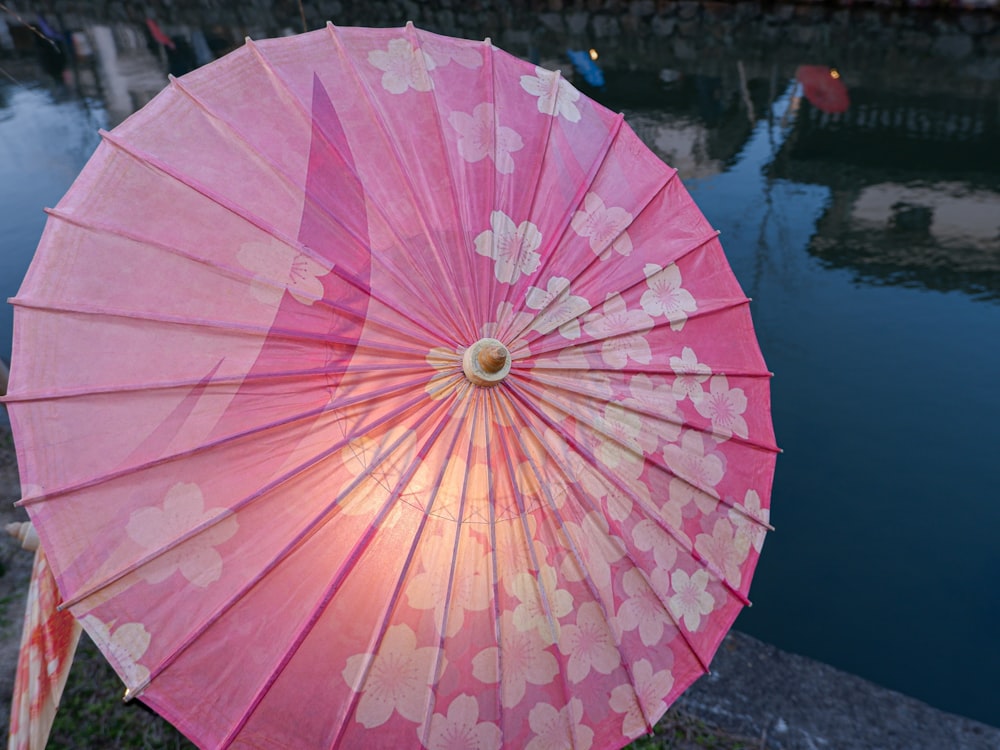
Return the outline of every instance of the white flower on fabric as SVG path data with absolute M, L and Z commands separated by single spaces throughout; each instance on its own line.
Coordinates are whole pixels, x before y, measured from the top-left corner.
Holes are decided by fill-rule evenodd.
M 710 378 L 710 392 L 702 391 L 700 395 L 692 398 L 693 404 L 700 415 L 711 420 L 713 429 L 717 434 L 726 438 L 736 435 L 743 438 L 748 437 L 748 426 L 743 416 L 748 404 L 745 392 L 740 388 L 729 389 L 726 375 L 717 375 Z
M 635 525 L 632 531 L 632 537 L 637 549 L 647 552 L 652 550 L 657 569 L 671 570 L 676 562 L 677 554 L 676 542 L 652 519 L 644 519 Z
M 690 312 L 697 310 L 696 301 L 690 293 L 681 287 L 682 281 L 680 270 L 675 263 L 663 268 L 655 264 L 647 264 L 644 269 L 648 288 L 640 298 L 640 304 L 645 311 L 653 317 L 662 315 L 668 318 L 672 330 L 677 331 L 682 330 Z
M 134 622 L 121 624 L 112 631 L 112 626 L 103 622 L 92 614 L 81 618 L 81 624 L 98 644 L 104 644 L 112 662 L 118 667 L 127 686 L 133 689 L 145 683 L 150 677 L 149 669 L 138 663 L 149 647 L 151 640 L 151 635 L 142 623 Z
M 449 116 L 448 121 L 458 134 L 457 148 L 462 158 L 468 162 L 475 163 L 487 157 L 494 161 L 497 171 L 502 174 L 509 174 L 514 171 L 515 163 L 511 153 L 521 150 L 525 144 L 519 134 L 511 128 L 500 125 L 496 119 L 494 104 L 486 102 L 476 106 L 471 115 L 458 111 L 453 111 Z
M 575 212 L 571 221 L 571 226 L 578 235 L 587 239 L 592 250 L 602 261 L 609 259 L 613 250 L 623 257 L 631 254 L 633 247 L 631 240 L 626 230 L 633 220 L 633 215 L 621 207 L 607 207 L 602 199 L 595 193 L 589 191 L 584 198 L 584 210 Z
M 439 400 L 453 393 L 465 380 L 462 368 L 462 352 L 456 349 L 441 347 L 436 347 L 428 351 L 425 361 L 435 370 L 423 389 L 433 400 Z
M 603 340 L 602 349 L 602 358 L 608 366 L 617 369 L 624 368 L 630 358 L 642 364 L 650 364 L 652 357 L 650 347 L 643 334 L 653 326 L 653 319 L 642 310 L 628 310 L 625 302 L 620 294 L 611 294 L 607 298 L 600 313 L 594 312 L 587 316 L 583 331 L 596 340 Z
M 767 530 L 763 524 L 769 523 L 769 509 L 761 507 L 761 499 L 755 490 L 751 489 L 746 492 L 742 508 L 743 512 L 731 507 L 727 515 L 735 528 L 736 540 L 737 544 L 748 548 L 752 546 L 759 554 L 761 552 Z M 752 519 L 758 519 L 762 523 L 757 523 Z
M 733 526 L 727 518 L 720 518 L 715 522 L 711 535 L 704 533 L 698 535 L 695 541 L 695 549 L 724 576 L 726 581 L 737 590 L 741 584 L 741 566 L 747 557 L 749 549 L 743 545 L 738 543 Z
M 647 718 L 649 724 L 655 724 L 667 709 L 666 698 L 674 686 L 674 679 L 670 669 L 664 669 L 654 673 L 652 664 L 647 659 L 641 659 L 632 666 L 632 683 L 620 685 L 611 691 L 609 705 L 617 713 L 624 714 L 621 733 L 631 739 L 647 731 Z
M 301 304 L 311 305 L 318 299 L 322 299 L 325 293 L 320 278 L 330 273 L 332 266 L 325 266 L 288 245 L 273 240 L 266 242 L 250 242 L 242 244 L 237 253 L 237 259 L 242 266 L 255 274 L 249 290 L 256 300 L 270 306 L 277 306 L 286 291 Z
M 681 357 L 670 357 L 670 365 L 676 376 L 673 386 L 673 390 L 678 399 L 689 397 L 692 401 L 703 393 L 702 383 L 712 374 L 711 368 L 707 365 L 699 362 L 695 353 L 690 347 L 683 347 Z
M 600 463 L 616 473 L 632 479 L 639 479 L 644 463 L 643 456 L 647 449 L 652 450 L 655 446 L 655 437 L 642 433 L 642 423 L 638 415 L 617 403 L 612 402 L 605 405 L 603 415 L 595 420 L 594 432 L 587 432 L 584 437 L 587 442 L 593 442 L 595 456 Z
M 515 312 L 513 305 L 507 301 L 501 301 L 497 307 L 495 320 L 484 323 L 481 327 L 480 332 L 481 337 L 500 338 L 502 333 L 527 331 L 533 319 L 532 314 L 522 311 Z M 530 355 L 530 348 L 526 339 L 522 338 L 504 342 L 513 358 L 522 358 Z
M 558 73 L 541 68 L 535 67 L 536 76 L 521 76 L 520 83 L 522 89 L 533 96 L 538 97 L 537 104 L 539 112 L 555 117 L 561 116 L 570 122 L 575 123 L 581 119 L 581 114 L 575 103 L 580 99 L 580 93 Z
M 561 571 L 566 579 L 572 581 L 581 581 L 588 576 L 600 594 L 606 594 L 609 600 L 614 597 L 611 591 L 611 565 L 621 559 L 626 553 L 623 541 L 618 537 L 611 534 L 607 519 L 603 514 L 592 511 L 583 516 L 580 525 L 568 520 L 565 524 L 568 534 L 575 544 L 576 556 L 568 553 L 561 566 Z
M 596 602 L 590 601 L 581 605 L 577 611 L 576 624 L 563 624 L 558 645 L 562 654 L 569 657 L 566 667 L 566 673 L 571 683 L 579 683 L 593 670 L 602 674 L 609 674 L 620 664 L 621 656 L 600 606 Z
M 540 262 L 540 255 L 537 251 L 542 241 L 542 236 L 536 225 L 529 221 L 524 221 L 518 226 L 511 218 L 501 211 L 492 211 L 491 216 L 491 229 L 481 233 L 474 240 L 476 253 L 495 260 L 495 277 L 502 283 L 515 283 L 522 274 L 530 275 L 538 269 Z
M 368 60 L 375 67 L 384 72 L 380 83 L 384 89 L 394 94 L 401 94 L 412 88 L 417 91 L 429 91 L 432 87 L 432 81 L 427 72 L 436 68 L 436 63 L 431 56 L 414 47 L 406 39 L 393 39 L 388 44 L 387 50 L 374 50 L 369 53 Z
M 677 397 L 671 385 L 662 377 L 640 373 L 633 376 L 629 384 L 630 397 L 623 402 L 627 405 L 636 407 L 643 434 L 649 436 L 653 445 L 646 450 L 647 454 L 655 448 L 655 437 L 664 442 L 673 442 L 679 438 L 684 417 L 677 406 Z
M 558 328 L 560 335 L 569 340 L 576 340 L 581 334 L 580 324 L 578 318 L 590 309 L 590 304 L 585 298 L 571 294 L 571 282 L 564 277 L 554 276 L 549 279 L 545 290 L 534 286 L 528 287 L 525 303 L 529 309 L 540 311 L 530 328 L 544 335 Z
M 616 521 L 624 521 L 631 514 L 633 507 L 633 496 L 637 497 L 641 502 L 652 503 L 648 486 L 638 479 L 619 476 L 619 483 L 613 483 L 606 479 L 596 467 L 574 451 L 568 455 L 569 471 L 587 495 L 595 499 L 604 499 L 609 517 Z M 581 438 L 589 443 L 593 442 L 592 435 L 581 435 Z
M 427 750 L 500 750 L 502 736 L 499 728 L 495 723 L 479 721 L 479 705 L 475 697 L 464 693 L 455 697 L 449 705 L 447 715 L 435 712 L 431 717 L 426 745 Z
M 583 705 L 579 698 L 573 698 L 560 710 L 546 703 L 537 703 L 529 714 L 529 726 L 535 734 L 524 750 L 589 750 L 593 741 L 593 730 L 583 723 Z
M 200 487 L 193 483 L 178 483 L 169 488 L 161 507 L 149 507 L 133 511 L 126 527 L 127 535 L 148 553 L 159 552 L 188 532 L 205 522 L 220 519 L 178 546 L 159 555 L 138 570 L 147 582 L 155 584 L 165 580 L 178 570 L 190 582 L 200 587 L 205 587 L 222 577 L 223 559 L 215 548 L 233 536 L 239 528 L 237 520 L 230 510 L 221 507 L 204 510 L 204 499 Z
M 466 68 L 471 69 L 482 67 L 483 63 L 483 58 L 479 50 L 479 46 L 467 46 L 454 40 L 440 40 L 433 38 L 424 38 L 421 42 L 421 47 L 433 60 L 437 67 L 442 67 L 453 61 Z
M 682 505 L 694 499 L 703 513 L 712 512 L 717 501 L 710 496 L 704 496 L 721 481 L 725 473 L 725 466 L 719 454 L 705 451 L 706 444 L 701 434 L 694 430 L 683 432 L 680 444 L 669 444 L 664 447 L 663 456 L 668 468 L 676 477 L 670 481 L 669 492 L 672 498 L 679 500 L 686 496 L 688 500 L 682 500 Z
M 488 606 L 492 590 L 486 556 L 486 552 L 478 541 L 467 546 L 461 551 L 463 564 L 455 567 L 450 601 L 448 597 L 448 588 L 451 575 L 451 566 L 437 550 L 450 548 L 451 541 L 437 535 L 420 546 L 420 554 L 423 571 L 412 578 L 406 588 L 408 603 L 412 608 L 420 610 L 435 610 L 435 625 L 440 633 L 446 608 L 449 616 L 445 635 L 452 637 L 460 631 L 464 623 L 465 611 L 482 611 Z
M 710 579 L 707 570 L 698 570 L 689 576 L 687 572 L 677 569 L 672 573 L 671 582 L 675 593 L 668 601 L 669 607 L 675 618 L 682 620 L 686 629 L 691 632 L 697 631 L 701 622 L 701 617 L 709 615 L 714 608 L 715 602 L 713 597 L 706 589 Z
M 659 643 L 663 637 L 665 627 L 671 626 L 671 618 L 664 604 L 669 594 L 669 575 L 667 570 L 657 567 L 650 573 L 648 584 L 639 569 L 633 568 L 624 573 L 621 585 L 628 596 L 621 604 L 616 615 L 617 624 L 624 631 L 631 631 L 638 628 L 640 637 L 644 645 L 653 646 Z
M 536 630 L 546 644 L 551 643 L 558 639 L 558 633 L 553 633 L 553 626 L 558 627 L 558 619 L 564 617 L 571 611 L 573 604 L 573 597 L 567 590 L 557 588 L 559 583 L 556 571 L 552 566 L 542 564 L 537 577 L 531 573 L 523 572 L 514 575 L 506 587 L 509 593 L 520 602 L 513 611 L 513 623 L 520 630 Z M 551 613 L 552 621 L 548 618 Z
M 388 627 L 366 677 L 364 671 L 372 656 L 369 652 L 350 656 L 342 673 L 343 679 L 355 691 L 361 690 L 362 694 L 356 710 L 357 720 L 369 729 L 383 724 L 390 719 L 394 711 L 410 721 L 421 722 L 426 719 L 426 710 L 436 678 L 435 668 L 440 650 L 433 646 L 418 647 L 416 633 L 404 623 Z
M 518 705 L 524 697 L 527 684 L 538 685 L 549 685 L 559 672 L 559 664 L 554 654 L 549 651 L 536 630 L 521 631 L 514 626 L 512 613 L 505 611 L 501 616 L 501 648 L 489 647 L 479 652 L 472 660 L 472 673 L 479 681 L 488 684 L 501 683 L 501 701 L 504 708 L 512 708 Z M 501 655 L 502 651 L 502 675 L 498 673 L 498 666 Z

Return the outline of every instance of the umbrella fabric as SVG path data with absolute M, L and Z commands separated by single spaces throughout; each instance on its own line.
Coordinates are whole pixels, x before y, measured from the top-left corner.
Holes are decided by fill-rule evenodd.
M 54 577 L 41 548 L 36 550 L 27 599 L 24 625 L 14 686 L 7 750 L 41 750 L 45 748 L 60 698 L 68 676 L 81 630 L 78 623 L 70 612 L 57 610 L 60 600 Z M 26 548 L 34 549 L 38 543 L 29 524 L 13 524 L 16 528 L 7 530 L 20 537 Z
M 803 94 L 810 103 L 821 111 L 832 114 L 846 112 L 850 104 L 848 91 L 836 70 L 826 66 L 816 65 L 802 65 L 797 68 L 796 77 L 803 87 Z
M 254 42 L 172 83 L 146 107 L 110 133 L 52 215 L 17 299 L 9 405 L 22 474 L 36 488 L 25 499 L 68 605 L 135 694 L 203 747 L 444 747 L 460 740 L 479 748 L 618 747 L 648 730 L 672 701 L 702 673 L 746 598 L 766 527 L 775 450 L 769 412 L 769 376 L 755 339 L 747 304 L 713 231 L 676 176 L 614 115 L 553 74 L 485 44 L 415 30 L 327 28 L 294 37 Z

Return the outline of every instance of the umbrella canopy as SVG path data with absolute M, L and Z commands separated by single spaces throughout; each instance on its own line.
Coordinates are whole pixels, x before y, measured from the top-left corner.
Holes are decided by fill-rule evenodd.
M 647 731 L 679 693 L 702 673 L 746 598 L 766 528 L 775 449 L 769 413 L 769 376 L 755 339 L 747 304 L 713 231 L 677 178 L 616 115 L 580 94 L 557 75 L 483 44 L 415 30 L 330 27 L 295 37 L 254 42 L 182 78 L 109 134 L 49 219 L 40 247 L 17 298 L 9 406 L 30 513 L 66 602 L 135 695 L 204 747 L 617 747 Z
M 796 77 L 803 87 L 803 94 L 810 103 L 822 112 L 833 114 L 846 112 L 850 104 L 849 94 L 846 86 L 840 78 L 840 74 L 836 69 L 820 65 L 800 65 L 796 71 Z

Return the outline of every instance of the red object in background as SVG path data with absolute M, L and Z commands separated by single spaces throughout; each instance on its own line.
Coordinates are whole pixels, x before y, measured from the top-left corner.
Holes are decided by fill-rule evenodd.
M 816 65 L 802 65 L 797 68 L 796 78 L 802 85 L 806 99 L 819 110 L 832 114 L 845 112 L 849 107 L 850 101 L 847 89 L 836 70 L 826 66 Z
M 163 31 L 153 19 L 147 19 L 146 22 L 147 26 L 155 41 L 171 49 L 175 48 L 174 42 Z

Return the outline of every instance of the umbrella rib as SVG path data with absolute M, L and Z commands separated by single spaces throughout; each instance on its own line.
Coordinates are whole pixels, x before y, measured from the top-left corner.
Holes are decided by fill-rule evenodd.
M 378 364 L 348 364 L 293 371 L 281 371 L 240 375 L 231 375 L 214 378 L 206 384 L 204 379 L 198 378 L 151 383 L 115 385 L 62 390 L 57 392 L 32 392 L 6 395 L 0 398 L 0 403 L 22 403 L 68 399 L 107 394 L 119 394 L 180 389 L 206 385 L 210 387 L 221 386 L 237 386 L 248 383 L 289 380 L 348 373 L 369 373 L 373 375 L 386 374 L 386 366 Z M 426 371 L 428 365 L 424 364 L 394 364 L 392 368 L 393 374 L 403 371 Z
M 713 564 L 698 553 L 687 539 L 680 538 L 675 530 L 664 522 L 657 509 L 650 509 L 641 497 L 637 494 L 615 474 L 611 473 L 607 477 L 617 488 L 641 507 L 657 525 L 677 542 L 679 547 L 697 562 L 701 564 L 739 600 L 745 605 L 750 605 L 749 599 L 730 584 L 726 578 Z M 532 404 L 511 382 L 510 377 L 503 382 L 514 397 L 546 424 L 560 432 L 566 441 L 581 455 L 585 457 L 592 463 L 597 464 L 597 458 L 576 440 L 563 430 L 558 423 L 550 419 Z M 677 476 L 653 463 L 652 465 L 672 476 Z M 676 477 L 693 487 L 695 486 L 682 477 Z M 717 500 L 722 500 L 711 493 L 705 493 Z M 643 456 L 644 463 L 650 460 Z
M 147 679 L 128 694 L 130 698 L 139 694 L 158 676 L 167 669 L 194 643 L 308 539 L 312 538 L 319 529 L 330 520 L 329 515 L 344 499 L 352 494 L 404 442 L 407 436 L 401 435 L 380 455 L 376 455 L 373 459 L 352 482 L 340 490 L 333 500 L 304 527 L 256 574 L 224 602 L 151 670 Z M 397 483 L 396 491 L 389 495 L 371 527 L 377 526 L 377 521 L 384 518 L 400 489 L 405 483 L 405 477 Z M 361 539 L 341 565 L 356 564 Z M 436 405 L 418 420 L 417 427 L 428 420 L 440 405 Z M 255 496 L 251 496 L 244 504 L 248 503 Z
M 567 415 L 572 417 L 601 436 L 628 450 L 634 454 L 638 453 L 634 447 L 620 441 L 615 436 L 595 425 L 592 421 L 583 419 L 579 416 L 571 414 L 558 403 L 547 397 L 524 382 L 520 385 L 523 391 L 537 400 L 546 402 L 554 408 Z M 640 454 L 643 462 L 683 482 L 692 488 L 710 497 L 717 502 L 731 508 L 736 508 L 739 512 L 739 506 L 734 503 L 723 498 L 716 491 L 706 489 L 696 484 L 691 480 L 676 473 L 666 465 L 662 465 L 645 454 Z M 774 449 L 769 446 L 752 442 L 733 435 L 730 440 L 761 450 L 767 453 L 777 453 L 779 449 Z M 694 431 L 715 437 L 724 437 L 712 431 L 695 427 L 687 427 Z M 765 522 L 757 518 L 757 523 L 769 529 L 774 530 Z
M 164 174 L 238 217 L 280 242 L 294 249 L 325 268 L 330 264 L 329 260 L 320 255 L 312 248 L 287 236 L 277 228 L 250 213 L 242 207 L 227 199 L 191 177 L 183 175 L 165 162 L 122 141 L 117 135 L 101 130 L 100 135 L 105 142 L 139 163 L 144 164 Z M 355 289 L 379 302 L 419 327 L 424 327 L 421 323 L 399 308 L 390 300 L 383 297 L 352 274 L 334 264 L 330 270 Z M 360 247 L 368 247 L 364 242 L 355 237 Z M 449 339 L 443 334 L 437 334 L 442 338 Z
M 371 401 L 385 402 L 386 397 L 396 393 L 405 393 L 416 387 L 425 383 L 425 378 L 336 401 L 299 413 L 221 437 L 206 443 L 172 454 L 131 466 L 119 469 L 75 484 L 49 490 L 42 494 L 23 498 L 15 505 L 24 506 L 43 501 L 47 501 L 153 468 L 242 440 L 259 436 L 273 430 L 339 410 Z M 401 411 L 406 411 L 427 398 L 422 392 L 401 407 Z M 372 423 L 369 428 L 376 427 L 393 415 L 387 415 Z
M 408 348 L 381 342 L 368 344 L 349 337 L 339 336 L 333 333 L 314 333 L 275 326 L 269 327 L 221 320 L 184 318 L 180 316 L 75 305 L 59 305 L 52 303 L 35 302 L 29 299 L 15 297 L 8 300 L 11 305 L 44 312 L 65 313 L 102 317 L 109 317 L 231 332 L 299 342 L 327 344 L 332 343 L 347 345 L 355 349 L 368 350 L 385 354 L 390 352 L 401 357 L 409 357 L 423 361 L 427 355 L 427 351 Z
M 170 84 L 183 94 L 210 118 L 226 127 L 246 151 L 258 159 L 283 180 L 288 187 L 297 192 L 303 189 L 288 174 L 251 145 L 248 138 L 231 121 L 220 116 L 203 100 L 178 79 L 170 75 Z M 345 274 L 333 268 L 334 272 L 364 293 L 368 294 L 421 329 L 436 341 L 443 333 L 430 330 L 425 324 L 408 315 L 405 310 L 387 298 L 379 298 L 370 288 L 358 285 L 352 275 Z M 319 203 L 312 194 L 303 191 L 303 199 L 339 227 L 363 250 L 370 251 L 369 245 L 351 229 L 324 204 Z M 408 286 L 409 277 L 379 255 L 380 266 L 389 270 L 393 279 L 417 298 L 421 296 L 412 288 Z M 346 171 L 360 183 L 361 179 L 353 166 L 349 165 L 341 150 L 331 142 L 323 129 L 318 129 L 324 144 L 338 155 Z M 248 39 L 248 45 L 258 61 L 263 65 L 272 78 L 281 80 L 274 69 L 268 64 L 259 49 L 252 41 Z M 295 108 L 307 125 L 311 123 L 308 114 L 302 111 L 301 103 L 283 86 L 284 92 L 294 100 Z M 380 204 L 377 211 L 387 226 L 391 226 Z M 393 227 L 392 232 L 402 247 L 405 243 Z
M 452 153 L 447 144 L 436 86 L 431 85 L 429 93 L 434 103 L 433 110 L 439 143 L 447 168 L 449 191 L 451 198 L 451 209 L 456 226 L 466 228 L 471 224 L 463 219 L 453 173 L 453 160 Z M 472 278 L 471 268 L 476 266 L 473 256 L 466 252 L 445 253 L 445 261 L 453 279 Z M 426 66 L 426 56 L 413 23 L 409 20 L 406 25 L 406 33 L 411 43 L 420 53 L 416 56 L 421 62 L 424 74 L 430 79 L 430 73 Z M 468 305 L 462 305 L 461 310 L 464 314 L 464 321 L 469 327 L 467 333 L 473 341 L 478 332 L 476 321 L 468 316 Z M 453 259 L 473 262 L 458 270 L 451 265 Z
M 557 294 L 552 296 L 530 321 L 526 321 L 518 333 L 509 339 L 516 340 L 522 336 L 526 336 L 525 343 L 530 347 L 535 346 L 538 342 L 554 336 L 562 326 L 571 321 L 581 319 L 593 310 L 598 305 L 587 303 L 586 308 L 577 312 L 570 318 L 544 332 L 533 326 L 537 321 L 541 320 L 545 312 L 562 298 L 562 294 Z M 670 261 L 664 268 L 674 265 L 679 261 L 703 247 L 718 237 L 720 233 L 716 229 L 713 233 L 697 240 Z M 586 267 L 569 281 L 564 291 L 569 290 L 600 257 L 600 253 L 588 262 Z M 618 294 L 623 295 L 637 288 L 642 284 L 648 282 L 648 278 L 644 273 L 642 278 L 619 290 Z M 527 336 L 529 330 L 537 331 L 534 337 Z M 668 179 L 661 190 L 669 183 Z M 624 233 L 624 228 L 618 236 Z M 597 304 L 604 305 L 602 301 Z
M 663 423 L 694 430 L 704 435 L 708 435 L 721 441 L 726 440 L 771 453 L 779 453 L 780 449 L 774 445 L 745 438 L 735 434 L 727 435 L 709 427 L 698 427 L 682 420 L 661 414 L 640 405 L 621 402 L 608 402 L 607 399 L 589 392 L 578 382 L 561 383 L 554 379 L 533 373 L 532 380 L 553 390 L 569 393 L 576 397 L 582 397 L 597 403 L 616 403 L 628 411 L 639 415 L 653 417 Z M 557 402 L 544 396 L 538 391 L 524 387 L 528 392 L 537 397 L 547 400 L 551 404 L 557 407 Z M 713 375 L 731 375 L 731 373 L 713 373 Z
M 287 289 L 286 285 L 269 278 L 255 276 L 252 272 L 192 254 L 181 249 L 121 228 L 74 216 L 57 208 L 45 210 L 51 217 L 87 231 L 115 236 L 162 251 L 207 267 L 234 279 L 260 283 L 282 294 Z M 417 326 L 428 338 L 419 338 L 409 331 L 400 331 L 398 325 L 393 324 L 370 312 L 361 313 L 351 308 L 342 305 L 328 297 L 311 295 L 303 290 L 295 292 L 298 296 L 308 298 L 308 304 L 330 309 L 335 312 L 362 319 L 366 322 L 372 321 L 414 341 L 421 344 L 438 341 L 438 335 L 394 308 L 390 308 L 394 312 L 400 312 L 402 318 Z
M 593 600 L 598 604 L 619 655 L 624 654 L 622 641 L 610 626 L 614 615 L 609 615 L 605 601 L 596 587 L 560 512 L 551 493 L 547 481 L 525 443 L 520 430 L 513 430 L 518 442 L 531 467 L 538 485 L 544 493 L 550 512 L 556 521 L 562 534 L 569 544 L 570 552 L 583 575 L 586 586 Z M 566 474 L 559 458 L 549 448 L 535 426 L 528 421 L 519 409 L 515 410 L 513 401 L 504 402 L 500 401 L 509 422 L 515 425 L 515 415 L 519 417 L 521 422 L 545 449 L 548 456 L 553 459 L 565 478 L 572 481 Z M 638 700 L 638 693 L 631 667 L 626 659 L 620 657 L 620 664 L 624 670 L 634 693 Z M 650 722 L 640 704 L 640 710 L 648 731 L 652 730 Z
M 437 239 L 430 229 L 424 207 L 417 198 L 418 193 L 410 175 L 405 168 L 405 163 L 382 115 L 378 110 L 371 92 L 357 68 L 356 60 L 345 51 L 339 28 L 328 21 L 327 28 L 330 38 L 352 75 L 365 103 L 383 136 L 411 199 L 414 210 L 425 236 L 433 250 L 435 263 L 441 276 L 436 284 L 432 278 L 429 288 L 439 292 L 451 291 L 450 284 L 440 284 L 440 278 L 450 280 L 455 278 L 455 274 L 449 274 L 441 262 L 442 257 L 446 258 L 447 254 L 441 250 Z M 444 310 L 455 330 L 467 330 L 472 326 L 471 321 L 464 318 L 465 328 L 450 314 L 456 311 L 465 312 L 465 307 L 460 300 L 452 296 Z M 424 71 L 426 75 L 426 65 Z
M 497 646 L 496 651 L 496 676 L 495 707 L 497 714 L 502 746 L 505 731 L 504 720 L 503 693 L 503 628 L 501 619 L 499 583 L 499 564 L 496 531 L 496 499 L 492 464 L 493 447 L 489 425 L 489 416 L 484 408 L 483 428 L 485 447 L 487 484 L 489 495 L 488 511 L 489 515 L 488 532 L 489 530 L 492 585 L 492 600 L 494 631 Z M 477 396 L 489 404 L 488 393 L 484 393 L 484 389 L 477 389 Z
M 515 479 L 516 475 L 511 448 L 506 440 L 501 440 L 501 447 L 508 474 L 511 479 L 511 490 L 518 507 L 518 516 L 532 567 L 540 601 L 551 633 L 551 641 L 556 645 L 559 641 L 559 632 L 558 617 L 553 613 L 548 593 L 542 578 L 542 570 L 531 531 L 528 525 L 527 511 L 523 496 Z M 559 669 L 564 705 L 568 705 L 571 692 L 564 671 Z M 499 413 L 501 396 L 497 389 L 490 388 L 488 396 L 495 413 Z
M 625 546 L 625 553 L 629 560 L 642 577 L 645 583 L 656 596 L 664 612 L 680 634 L 686 645 L 689 650 L 699 663 L 705 673 L 709 673 L 708 661 L 701 656 L 687 636 L 670 610 L 668 603 L 663 599 L 653 586 L 645 571 L 635 558 L 628 546 Z M 548 451 L 548 455 L 553 458 L 556 465 L 565 479 L 572 483 L 576 483 L 572 470 L 552 451 Z M 587 493 L 582 492 L 577 495 L 581 498 L 585 498 L 591 510 L 606 518 L 599 507 Z M 525 419 L 524 421 L 529 427 L 535 435 L 539 442 L 544 445 L 544 442 L 538 434 L 538 429 L 532 425 Z M 694 555 L 692 551 L 685 549 L 689 556 L 697 562 L 701 563 L 702 561 Z M 581 570 L 585 570 L 579 557 L 576 555 L 574 546 L 574 554 L 581 566 Z M 542 479 L 536 468 L 536 478 Z M 676 535 L 672 533 L 668 532 L 670 536 L 676 540 Z M 742 603 L 749 604 L 745 599 L 739 598 Z M 725 584 L 724 579 L 717 575 L 715 576 Z M 551 498 L 546 487 L 546 493 L 551 503 Z M 607 613 L 602 604 L 602 610 L 607 618 Z M 587 458 L 592 461 L 594 457 L 588 455 Z M 658 525 L 664 526 L 658 519 L 657 521 Z M 637 500 L 637 496 L 631 495 L 632 498 Z M 545 483 L 540 482 L 541 486 L 545 487 Z M 643 508 L 648 514 L 650 510 Z M 631 672 L 629 671 L 630 682 L 631 680 Z M 660 519 L 657 514 L 655 518 Z M 632 681 L 633 689 L 635 683 Z M 591 586 L 592 594 L 593 590 Z
M 441 419 L 428 436 L 418 455 L 401 477 L 372 522 L 341 564 L 307 619 L 300 626 L 291 643 L 264 682 L 259 688 L 239 721 L 220 744 L 220 750 L 231 747 L 242 730 L 246 726 L 277 680 L 296 654 L 315 627 L 344 582 L 358 564 L 390 511 L 426 455 L 426 450 L 436 441 L 447 425 L 445 420 Z M 376 647 L 365 671 L 366 675 L 382 641 L 417 546 L 427 522 L 428 514 L 424 513 L 415 534 L 381 624 Z M 331 747 L 336 747 L 339 743 L 340 736 L 346 728 L 347 720 L 360 697 L 359 689 L 355 693 L 337 737 Z M 329 521 L 329 512 L 333 509 L 329 506 L 320 518 L 315 519 L 313 523 L 317 526 Z
M 455 536 L 452 549 L 451 565 L 445 595 L 438 645 L 438 651 L 433 674 L 437 677 L 441 672 L 441 664 L 444 657 L 445 643 L 449 620 L 451 600 L 458 559 L 458 554 L 465 511 L 469 472 L 466 472 L 462 479 L 462 486 L 458 511 L 455 525 Z M 463 426 L 471 407 L 473 427 L 477 419 L 480 402 L 477 391 L 482 389 L 476 388 L 467 399 L 459 399 L 466 404 L 462 419 Z M 429 702 L 425 712 L 425 716 L 433 716 L 433 709 L 436 704 L 436 695 L 434 691 L 429 691 Z M 425 722 L 421 736 L 421 744 L 426 748 L 431 722 Z M 473 451 L 473 441 L 469 439 L 466 454 L 466 467 L 470 464 Z M 443 470 L 447 465 L 446 461 L 435 485 L 436 493 L 443 477 Z M 452 443 L 452 452 L 455 447 L 455 442 Z M 456 430 L 456 443 L 458 433 Z

